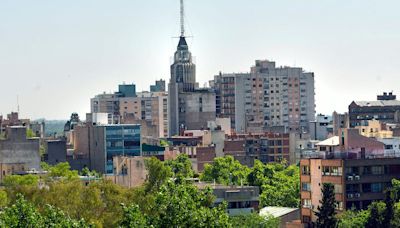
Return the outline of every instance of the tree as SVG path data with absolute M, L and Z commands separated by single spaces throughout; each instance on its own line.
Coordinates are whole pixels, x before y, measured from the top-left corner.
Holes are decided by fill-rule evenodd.
M 15 187 L 26 186 L 37 186 L 39 182 L 39 178 L 37 175 L 33 175 L 29 174 L 30 175 L 22 175 L 24 176 L 18 175 L 12 175 L 6 176 L 3 180 L 3 185 L 9 188 Z
M 320 202 L 321 206 L 318 206 L 318 211 L 314 213 L 317 217 L 316 226 L 319 227 L 323 228 L 332 227 L 336 227 L 337 221 L 336 217 L 334 216 L 336 215 L 335 208 L 337 204 L 335 197 L 334 189 L 334 185 L 330 183 L 324 183 L 322 189 L 322 199 Z
M 368 210 L 356 211 L 352 210 L 348 210 L 339 215 L 338 220 L 338 228 L 356 228 L 365 227 L 368 219 L 369 217 L 369 212 Z
M 7 193 L 6 191 L 0 189 L 0 210 L 6 206 L 7 206 L 8 202 L 8 198 Z
M 229 217 L 225 210 L 226 210 L 226 204 L 222 204 L 217 207 L 210 208 L 213 197 L 211 189 L 200 190 L 193 185 L 184 183 L 180 184 L 170 181 L 169 181 L 163 185 L 155 196 L 155 202 L 152 206 L 150 212 L 145 214 L 148 219 L 148 224 L 157 227 L 230 227 Z
M 264 164 L 260 161 L 256 160 L 254 165 L 248 177 L 248 181 L 250 185 L 260 186 L 261 190 L 260 196 L 261 206 L 266 206 L 298 207 L 300 202 L 300 183 L 299 168 L 293 165 L 288 167 L 285 163 L 274 163 Z
M 393 190 L 392 188 L 389 188 L 385 190 L 385 197 L 384 201 L 386 208 L 385 207 L 383 226 L 386 227 L 391 227 L 391 222 L 394 217 L 395 202 Z
M 124 212 L 122 220 L 120 222 L 120 227 L 123 228 L 139 228 L 146 227 L 147 225 L 147 220 L 143 213 L 140 210 L 138 205 L 132 205 L 128 207 L 126 207 L 123 203 L 122 208 L 123 206 L 123 212 Z
M 10 207 L 4 209 L 3 213 L 0 213 L 0 227 L 4 227 L 17 228 L 21 227 L 34 228 L 38 227 L 59 228 L 86 228 L 91 227 L 82 220 L 74 220 L 65 214 L 60 210 L 56 208 L 48 205 L 43 214 L 40 214 L 39 211 L 20 194 L 18 194 L 16 202 Z
M 26 131 L 26 136 L 28 139 L 31 138 L 37 137 L 37 136 L 33 131 L 32 129 L 27 128 Z
M 49 177 L 54 178 L 62 178 L 70 180 L 71 179 L 75 179 L 79 177 L 78 173 L 79 172 L 75 170 L 71 170 L 71 168 L 68 162 L 64 162 L 62 163 L 58 163 L 58 164 L 54 166 L 50 166 L 46 167 L 48 172 L 49 172 Z
M 146 158 L 145 163 L 146 169 L 148 170 L 148 174 L 147 178 L 146 189 L 147 192 L 157 191 L 168 179 L 172 177 L 172 172 L 170 167 L 164 165 L 161 161 L 154 157 L 151 158 L 147 159 Z
M 216 158 L 215 158 L 212 164 L 206 164 L 204 168 L 204 172 L 200 175 L 201 180 L 206 181 L 211 181 L 209 182 L 215 181 L 219 183 L 228 185 L 231 184 L 237 185 L 246 184 L 250 170 L 247 166 L 241 165 L 239 161 L 235 160 L 232 156 L 225 156 Z
M 170 168 L 174 174 L 175 177 L 180 178 L 192 178 L 194 174 L 192 167 L 192 164 L 187 154 L 180 154 L 176 159 L 172 160 L 167 160 L 164 164 Z
M 385 216 L 386 206 L 384 202 L 373 202 L 369 207 L 370 215 L 367 221 L 367 223 L 365 227 L 368 228 L 383 227 Z

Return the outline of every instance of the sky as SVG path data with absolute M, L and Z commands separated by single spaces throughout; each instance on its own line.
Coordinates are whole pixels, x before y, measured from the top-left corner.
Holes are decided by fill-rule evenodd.
M 179 36 L 179 0 L 4 0 L 0 0 L 0 115 L 18 110 L 18 101 L 21 116 L 27 118 L 68 119 L 72 112 L 78 112 L 83 118 L 90 109 L 90 98 L 102 92 L 114 92 L 122 82 L 135 83 L 138 91 L 145 90 L 158 79 L 169 80 L 169 66 L 178 41 L 175 37 Z M 185 0 L 188 43 L 197 65 L 197 79 L 201 86 L 220 72 L 248 72 L 256 59 L 274 60 L 278 66 L 296 66 L 315 73 L 316 113 L 330 114 L 334 111 L 345 112 L 352 100 L 375 100 L 377 94 L 386 91 L 400 95 L 400 13 L 400 0 L 281 0 L 277 1 L 263 0 Z

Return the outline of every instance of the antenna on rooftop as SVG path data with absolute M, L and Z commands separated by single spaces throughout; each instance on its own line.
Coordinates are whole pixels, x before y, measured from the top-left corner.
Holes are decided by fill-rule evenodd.
M 184 37 L 185 35 L 184 19 L 184 0 L 180 0 L 180 19 L 181 33 L 181 37 Z
M 17 112 L 19 113 L 20 112 L 19 99 L 19 95 L 17 95 Z

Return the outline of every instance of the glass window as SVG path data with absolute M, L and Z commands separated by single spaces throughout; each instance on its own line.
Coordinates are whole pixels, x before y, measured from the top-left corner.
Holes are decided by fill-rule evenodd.
M 337 176 L 341 176 L 342 174 L 342 167 L 331 167 L 331 175 Z
M 310 175 L 310 167 L 308 166 L 302 166 L 301 168 L 303 176 L 304 175 Z
M 303 207 L 307 208 L 311 208 L 312 206 L 311 199 L 303 199 Z
M 383 191 L 383 184 L 381 183 L 372 183 L 371 186 L 371 192 L 375 193 L 379 193 Z
M 372 166 L 371 168 L 371 172 L 373 175 L 377 175 L 384 174 L 384 171 L 383 166 Z
M 311 184 L 306 182 L 302 182 L 302 191 L 311 191 Z

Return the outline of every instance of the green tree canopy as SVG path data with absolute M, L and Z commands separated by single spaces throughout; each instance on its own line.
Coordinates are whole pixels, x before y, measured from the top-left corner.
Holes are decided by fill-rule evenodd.
M 21 195 L 19 194 L 15 203 L 10 207 L 5 209 L 0 215 L 0 227 L 18 228 L 22 227 L 31 228 L 36 228 L 40 227 L 49 228 L 80 228 L 91 227 L 84 222 L 84 220 L 77 221 L 70 218 L 66 215 L 60 210 L 50 206 L 47 207 L 43 214 L 39 213 L 39 211 Z
M 256 160 L 254 165 L 248 177 L 248 181 L 250 185 L 260 186 L 261 190 L 260 199 L 262 206 L 271 206 L 294 207 L 298 207 L 300 202 L 300 183 L 299 168 L 293 165 L 288 167 L 285 163 L 274 163 L 264 164 L 260 161 Z
M 146 185 L 146 191 L 150 192 L 153 191 L 157 191 L 168 179 L 172 177 L 172 172 L 170 167 L 164 165 L 161 161 L 154 157 L 145 160 L 145 165 L 148 172 L 147 180 Z
M 192 167 L 192 164 L 187 154 L 180 154 L 176 159 L 172 160 L 166 160 L 164 164 L 169 167 L 173 173 L 175 177 L 179 178 L 192 178 L 194 174 Z
M 71 168 L 68 162 L 64 162 L 62 163 L 58 163 L 58 164 L 53 166 L 49 166 L 48 170 L 49 172 L 48 176 L 55 178 L 59 178 L 74 179 L 79 177 L 78 173 L 79 172 L 75 170 L 71 170 Z
M 209 182 L 215 181 L 221 184 L 227 184 L 225 185 L 232 184 L 237 185 L 246 184 L 250 170 L 247 166 L 241 165 L 239 161 L 235 160 L 232 156 L 226 156 L 222 157 L 215 158 L 212 164 L 206 164 L 204 168 L 204 172 L 200 176 L 201 180 L 206 181 L 211 181 Z

